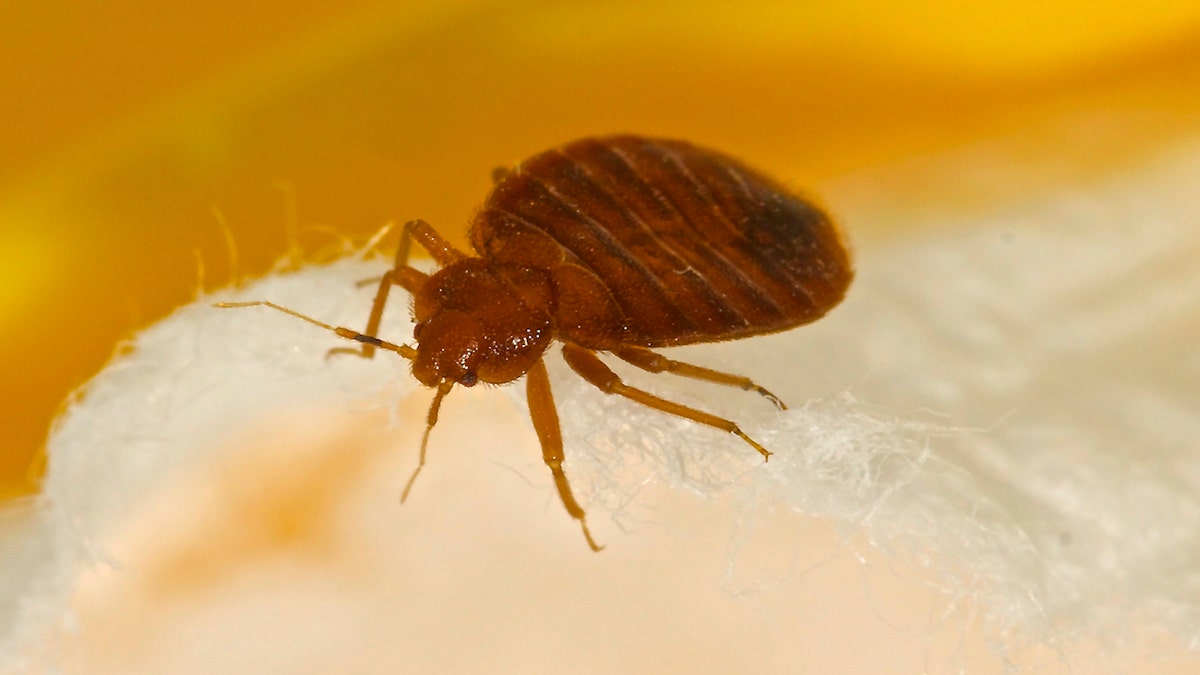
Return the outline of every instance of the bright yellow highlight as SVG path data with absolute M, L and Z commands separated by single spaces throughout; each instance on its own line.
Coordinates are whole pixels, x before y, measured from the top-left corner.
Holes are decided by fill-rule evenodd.
M 313 248 L 345 236 L 365 238 L 388 222 L 424 217 L 461 245 L 465 223 L 488 189 L 487 169 L 581 135 L 622 131 L 687 138 L 737 155 L 800 188 L 832 176 L 1010 132 L 1097 93 L 1136 102 L 1168 136 L 1172 124 L 1191 124 L 1198 89 L 1183 75 L 1200 69 L 1200 2 L 1173 0 L 1127 4 L 1111 0 L 979 3 L 853 1 L 849 2 L 513 2 L 421 0 L 397 3 L 350 0 L 342 4 L 221 3 L 211 6 L 114 0 L 104 5 L 70 0 L 53 3 L 13 3 L 0 34 L 0 77 L 11 105 L 0 111 L 0 365 L 0 417 L 8 426 L 0 454 L 0 495 L 35 489 L 25 476 L 60 400 L 102 366 L 121 338 L 195 296 L 199 253 L 209 288 L 229 280 L 225 239 L 212 211 L 223 213 L 245 272 L 262 272 L 287 249 L 289 226 L 307 235 Z M 1152 95 L 1122 93 L 1146 85 L 1147 73 L 1160 78 Z M 295 209 L 274 186 L 291 185 Z M 1118 161 L 1103 154 L 1093 164 Z
M 39 297 L 54 280 L 54 268 L 62 262 L 62 258 L 56 253 L 54 243 L 49 237 L 38 229 L 29 227 L 12 214 L 2 214 L 0 218 L 0 231 L 5 233 L 5 241 L 0 247 L 0 326 L 6 332 L 20 330 L 23 316 L 34 309 Z
M 946 73 L 954 72 L 984 75 L 1040 76 L 1125 56 L 1200 35 L 1200 3 L 1187 0 L 1160 0 L 1133 5 L 1115 0 L 1014 1 L 997 3 L 891 2 L 884 0 L 858 0 L 851 2 L 790 2 L 694 3 L 682 1 L 622 4 L 588 15 L 575 4 L 551 4 L 534 13 L 517 13 L 500 28 L 522 40 L 553 40 L 566 50 L 595 49 L 619 51 L 653 44 L 670 49 L 683 49 L 682 57 L 697 50 L 725 50 L 744 56 L 811 52 L 842 53 L 847 61 L 863 62 L 885 56 L 888 64 Z

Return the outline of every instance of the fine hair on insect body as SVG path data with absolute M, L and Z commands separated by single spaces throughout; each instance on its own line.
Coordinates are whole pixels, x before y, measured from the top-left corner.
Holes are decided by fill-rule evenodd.
M 625 135 L 583 138 L 533 156 L 511 170 L 494 172 L 495 186 L 470 225 L 471 253 L 457 250 L 424 220 L 409 221 L 403 228 L 392 267 L 381 278 L 364 331 L 330 325 L 269 301 L 218 303 L 221 307 L 267 306 L 361 343 L 359 347 L 333 350 L 372 359 L 379 348 L 409 360 L 414 378 L 436 391 L 428 413 L 418 464 L 403 493 L 405 499 L 426 460 L 426 448 L 443 400 L 456 385 L 503 384 L 525 377 L 530 417 L 564 508 L 579 524 L 590 548 L 600 551 L 563 470 L 564 451 L 557 411 L 543 357 L 555 341 L 569 367 L 597 389 L 737 436 L 766 459 L 772 454 L 730 420 L 659 397 L 625 383 L 597 355 L 604 352 L 653 374 L 663 372 L 757 392 L 783 410 L 781 399 L 746 377 L 672 360 L 652 350 L 672 346 L 739 339 L 789 329 L 818 319 L 841 301 L 853 277 L 850 257 L 836 226 L 818 207 L 790 193 L 772 179 L 723 154 L 680 141 Z M 412 294 L 413 346 L 385 341 L 377 333 L 393 285 Z M 414 240 L 432 256 L 439 269 L 427 274 L 408 264 Z

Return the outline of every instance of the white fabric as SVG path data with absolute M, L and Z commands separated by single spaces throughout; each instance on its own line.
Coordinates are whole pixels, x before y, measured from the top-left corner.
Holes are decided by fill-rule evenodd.
M 609 556 L 654 535 L 638 502 L 646 484 L 677 485 L 732 510 L 737 520 L 725 556 L 734 565 L 740 540 L 780 511 L 826 519 L 850 542 L 862 537 L 891 557 L 928 567 L 939 591 L 974 608 L 993 636 L 1018 635 L 1029 642 L 1059 645 L 1092 638 L 1116 645 L 1162 629 L 1195 648 L 1200 642 L 1200 298 L 1200 146 L 1192 146 L 1095 183 L 1028 193 L 1002 208 L 936 223 L 902 240 L 857 242 L 857 279 L 844 305 L 814 325 L 776 336 L 671 350 L 670 357 L 752 376 L 793 406 L 781 414 L 755 395 L 613 365 L 633 383 L 736 420 L 775 454 L 766 465 L 747 445 L 720 433 L 599 394 L 568 371 L 554 351 L 548 359 L 567 444 L 567 471 Z M 219 460 L 222 439 L 287 407 L 391 410 L 418 388 L 399 359 L 323 358 L 339 340 L 316 327 L 266 309 L 215 310 L 205 297 L 143 333 L 93 381 L 57 424 L 49 444 L 50 468 L 43 497 L 8 516 L 0 625 L 0 668 L 55 661 L 80 576 L 97 564 L 137 567 L 138 561 L 115 558 L 108 539 L 175 480 Z M 353 282 L 379 273 L 385 262 L 349 260 L 269 278 L 215 299 L 271 299 L 334 324 L 361 327 L 372 291 Z M 547 502 L 532 529 L 565 515 L 533 450 L 521 461 Z M 396 296 L 383 334 L 402 342 L 410 335 L 403 293 Z M 447 400 L 442 425 L 473 419 L 454 405 L 477 406 L 484 397 L 456 389 Z M 424 481 L 460 450 L 440 446 L 438 427 Z M 418 482 L 415 495 L 448 506 L 458 499 Z M 399 466 L 411 468 L 416 447 L 393 447 Z M 551 545 L 585 548 L 577 534 Z M 504 389 L 523 410 L 523 388 Z M 473 427 L 468 434 L 487 439 L 490 431 Z

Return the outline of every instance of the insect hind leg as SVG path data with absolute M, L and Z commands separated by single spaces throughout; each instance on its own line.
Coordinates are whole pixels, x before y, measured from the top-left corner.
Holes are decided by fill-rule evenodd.
M 737 436 L 750 445 L 766 459 L 772 454 L 767 449 L 744 433 L 737 424 L 729 420 L 675 402 L 660 398 L 643 390 L 627 385 L 591 350 L 567 342 L 563 347 L 562 352 L 565 360 L 574 371 L 586 380 L 607 394 L 616 394 L 663 412 L 681 417 L 722 430 Z
M 768 399 L 782 411 L 788 408 L 778 396 L 746 377 L 714 370 L 666 358 L 650 350 L 633 347 L 624 347 L 611 352 L 617 357 L 637 367 L 652 373 L 668 372 L 681 376 L 740 388 L 747 391 L 754 391 Z

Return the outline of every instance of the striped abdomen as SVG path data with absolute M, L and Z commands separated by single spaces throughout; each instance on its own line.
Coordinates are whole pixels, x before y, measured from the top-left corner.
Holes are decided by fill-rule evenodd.
M 853 275 L 849 259 L 829 218 L 814 206 L 790 194 L 772 180 L 726 156 L 682 142 L 623 136 L 584 139 L 532 157 L 500 180 L 475 220 L 471 237 L 477 253 L 491 262 L 516 262 L 548 270 L 566 262 L 585 268 L 600 281 L 620 310 L 619 326 L 624 344 L 652 347 L 731 339 L 783 330 L 813 321 L 840 302 Z

